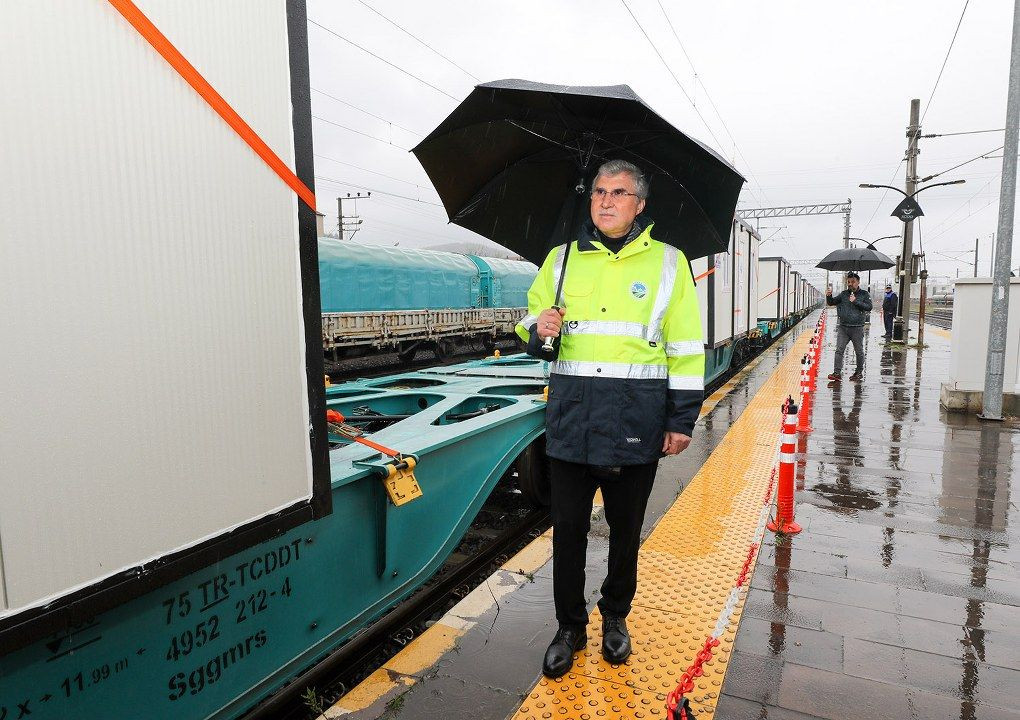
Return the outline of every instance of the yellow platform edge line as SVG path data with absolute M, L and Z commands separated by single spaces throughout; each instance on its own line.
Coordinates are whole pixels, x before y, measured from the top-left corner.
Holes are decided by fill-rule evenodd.
M 579 719 L 603 717 L 665 718 L 665 696 L 675 686 L 712 630 L 747 556 L 761 512 L 779 438 L 782 401 L 798 388 L 801 355 L 806 351 L 811 334 L 808 330 L 797 339 L 702 467 L 642 545 L 637 598 L 628 620 L 635 652 L 624 666 L 611 666 L 600 657 L 601 618 L 596 608 L 588 624 L 589 646 L 578 654 L 571 674 L 553 681 L 542 677 L 525 699 L 513 720 Z M 744 604 L 741 598 L 726 631 L 690 697 L 700 720 L 712 719 Z M 748 577 L 748 583 L 758 557 L 755 553 Z

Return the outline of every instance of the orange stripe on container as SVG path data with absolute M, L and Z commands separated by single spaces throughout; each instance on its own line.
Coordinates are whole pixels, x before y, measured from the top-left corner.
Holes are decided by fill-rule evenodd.
M 312 192 L 219 94 L 131 0 L 107 0 L 136 30 L 181 76 L 208 104 L 299 197 L 313 212 L 316 208 L 315 196 Z
M 703 273 L 694 278 L 694 283 L 714 273 L 717 268 L 714 267 L 707 270 Z
M 763 300 L 768 297 L 772 294 L 777 292 L 777 291 L 781 288 L 777 287 L 765 295 L 760 297 L 760 300 Z

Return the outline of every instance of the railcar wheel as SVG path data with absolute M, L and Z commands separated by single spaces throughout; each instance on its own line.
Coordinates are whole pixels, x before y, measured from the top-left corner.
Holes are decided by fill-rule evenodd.
M 550 483 L 549 462 L 545 452 L 545 439 L 543 435 L 531 443 L 518 457 L 515 462 L 515 466 L 519 487 L 523 496 L 535 507 L 548 507 L 550 503 L 550 496 L 551 488 Z
M 399 361 L 403 364 L 410 364 L 416 356 L 419 343 L 415 342 L 416 343 L 402 344 L 397 353 Z
M 434 344 L 434 350 L 436 358 L 439 362 L 444 362 L 452 357 L 455 353 L 456 348 L 454 342 L 447 340 L 437 340 Z

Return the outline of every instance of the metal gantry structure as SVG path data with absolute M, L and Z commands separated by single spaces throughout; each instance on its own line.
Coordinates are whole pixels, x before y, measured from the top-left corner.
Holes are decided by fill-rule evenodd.
M 784 217 L 840 214 L 844 215 L 844 248 L 849 248 L 850 234 L 850 222 L 852 201 L 848 198 L 846 202 L 825 203 L 806 205 L 797 205 L 762 208 L 750 208 L 738 209 L 736 213 L 737 217 L 743 220 Z M 828 286 L 828 271 L 826 271 L 826 283 Z

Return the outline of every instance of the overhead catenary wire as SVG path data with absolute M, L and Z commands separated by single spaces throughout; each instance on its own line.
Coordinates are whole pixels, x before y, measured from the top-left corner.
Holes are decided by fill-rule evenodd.
M 884 189 L 881 197 L 868 221 L 860 233 L 864 235 L 880 209 L 889 191 L 888 189 Z M 894 171 L 892 176 L 887 184 L 890 184 L 895 181 L 900 169 L 905 161 L 905 158 L 902 158 Z
M 362 0 L 356 0 L 362 5 L 405 34 L 413 39 L 424 47 L 479 83 L 481 78 L 479 78 L 430 45 L 420 38 L 416 36 L 372 6 Z
M 934 133 L 921 135 L 921 137 L 926 139 L 931 138 L 945 137 L 966 135 L 981 134 L 996 132 L 1004 132 L 1004 127 L 999 129 L 991 129 L 970 131 L 966 131 L 946 133 Z
M 432 206 L 415 203 L 412 205 L 402 200 L 379 196 L 378 198 L 373 197 L 373 201 L 378 201 L 378 204 L 394 210 L 426 219 L 442 225 L 447 225 L 448 221 L 444 212 L 440 210 L 440 214 L 432 213 Z
M 458 98 L 416 75 L 377 54 L 358 44 L 311 18 L 308 18 L 308 23 L 328 33 L 397 70 L 407 76 L 430 88 L 456 102 L 458 102 Z
M 999 201 L 998 195 L 994 195 L 988 203 L 972 211 L 955 223 L 933 237 L 932 240 L 936 239 L 940 237 L 964 222 L 971 217 L 981 212 Z
M 691 57 L 679 36 L 671 19 L 661 1 L 657 0 L 660 10 L 665 18 L 672 33 L 692 70 L 696 83 L 701 86 L 708 101 L 726 133 L 732 142 L 736 152 L 744 162 L 749 174 L 754 181 L 765 200 L 765 203 L 749 188 L 747 188 L 758 204 L 768 204 L 763 188 L 751 168 L 739 145 L 714 102 L 707 87 L 701 79 Z
M 408 149 L 389 140 L 382 138 L 376 136 L 323 117 L 313 114 L 311 117 L 316 120 L 329 124 L 359 135 L 363 136 L 404 151 L 408 151 Z
M 920 123 L 923 123 L 925 117 L 933 99 L 949 58 L 965 14 L 967 8 L 969 4 L 969 0 L 965 0 L 957 25 L 935 82 L 921 117 Z M 862 233 L 866 232 L 871 223 L 874 219 L 883 202 L 879 202 L 868 221 L 863 228 Z M 900 160 L 889 183 L 894 183 L 896 176 L 906 159 L 905 157 Z M 881 200 L 884 201 L 888 193 L 888 189 L 884 189 Z
M 720 150 L 725 146 L 715 134 L 681 82 L 653 42 L 650 37 L 625 0 L 621 0 L 621 2 L 646 40 L 676 84 L 697 114 L 706 129 L 715 141 Z
M 371 187 L 341 179 L 327 177 L 319 175 L 314 175 L 315 179 L 320 181 L 329 182 L 339 185 L 348 186 L 369 191 L 380 194 L 403 199 L 432 206 L 443 207 L 441 203 L 430 201 L 390 192 Z
M 956 165 L 952 167 L 921 179 L 919 182 L 926 182 L 938 177 L 946 173 L 954 170 L 981 159 L 987 159 L 990 154 L 1001 150 L 1005 146 L 1000 146 L 978 156 Z
M 336 163 L 392 180 L 413 186 L 420 189 L 424 189 L 435 192 L 433 186 L 407 180 L 401 178 L 376 171 L 351 163 L 334 158 L 316 153 L 314 157 Z
M 1001 175 L 1001 171 L 996 173 L 982 186 L 971 196 L 931 229 L 935 230 L 946 223 L 958 212 L 966 207 L 988 187 Z M 946 231 L 935 236 L 938 237 Z M 951 227 L 956 227 L 957 222 Z M 967 218 L 975 213 L 971 213 Z
M 419 137 L 423 137 L 422 133 L 410 129 L 388 119 L 373 113 L 336 96 L 315 87 L 310 87 L 311 90 L 333 100 L 360 112 L 406 132 Z
M 933 99 L 954 45 L 965 14 L 969 4 L 969 0 L 965 0 L 959 19 L 938 75 L 921 117 L 922 124 Z

